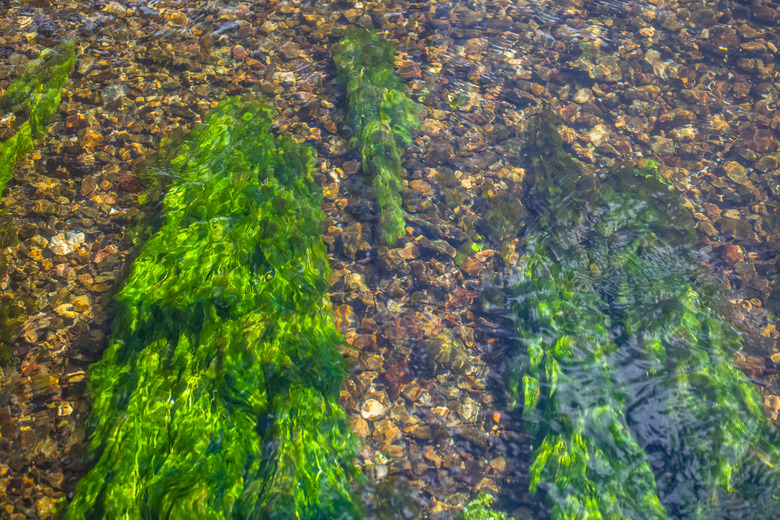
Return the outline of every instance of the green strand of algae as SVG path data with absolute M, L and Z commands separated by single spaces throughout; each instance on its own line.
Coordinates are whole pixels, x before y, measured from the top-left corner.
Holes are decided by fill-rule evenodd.
M 39 58 L 29 63 L 22 74 L 10 84 L 0 101 L 0 109 L 16 112 L 26 120 L 16 130 L 15 134 L 0 144 L 0 194 L 11 177 L 18 158 L 34 149 L 34 141 L 43 135 L 46 124 L 57 109 L 61 101 L 62 90 L 75 65 L 76 49 L 73 40 L 66 40 L 53 48 L 44 50 Z
M 581 172 L 565 151 L 551 119 L 543 116 L 533 125 L 530 152 L 534 162 L 536 223 L 527 237 L 527 249 L 520 262 L 512 312 L 521 338 L 509 380 L 510 395 L 524 405 L 523 416 L 538 441 L 531 468 L 531 491 L 543 484 L 553 502 L 554 518 L 669 518 L 708 518 L 728 507 L 750 507 L 755 518 L 770 518 L 778 508 L 778 436 L 762 415 L 756 390 L 732 364 L 732 355 L 739 346 L 738 334 L 702 302 L 711 289 L 693 253 L 696 243 L 690 216 L 682 207 L 682 199 L 659 180 L 653 171 L 619 168 L 604 179 Z M 653 469 L 643 447 L 652 443 L 663 448 L 663 460 L 655 459 Z
M 79 483 L 65 518 L 327 519 L 359 517 L 361 507 L 352 500 L 352 483 L 361 476 L 353 464 L 357 448 L 344 411 L 336 404 L 346 367 L 336 347 L 341 343 L 325 293 L 329 268 L 321 234 L 321 195 L 310 174 L 314 162 L 309 147 L 270 134 L 272 112 L 258 101 L 231 98 L 222 102 L 201 126 L 197 126 L 159 171 L 175 178 L 162 202 L 164 213 L 158 228 L 144 245 L 116 299 L 118 307 L 110 343 L 102 360 L 91 367 L 90 388 L 93 398 L 91 451 L 97 464 Z
M 354 131 L 354 143 L 362 153 L 364 170 L 373 176 L 373 189 L 380 208 L 380 226 L 382 241 L 392 246 L 405 234 L 405 219 L 400 192 L 403 188 L 401 176 L 403 151 L 412 141 L 414 132 L 420 125 L 421 106 L 405 96 L 403 80 L 393 72 L 395 50 L 391 43 L 366 29 L 353 29 L 333 48 L 333 57 L 338 69 L 340 79 L 347 83 L 348 111 L 348 120 Z

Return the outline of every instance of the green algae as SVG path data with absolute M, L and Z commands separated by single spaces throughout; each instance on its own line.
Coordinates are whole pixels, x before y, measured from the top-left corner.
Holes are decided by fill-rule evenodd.
M 528 205 L 533 215 L 513 289 L 512 312 L 518 339 L 508 382 L 510 395 L 522 409 L 525 422 L 536 443 L 530 472 L 532 492 L 542 487 L 553 503 L 553 518 L 739 518 L 773 518 L 780 506 L 780 439 L 763 415 L 757 390 L 733 365 L 733 355 L 740 346 L 739 334 L 712 309 L 719 288 L 707 276 L 695 255 L 696 241 L 692 220 L 677 192 L 662 182 L 654 170 L 623 167 L 598 175 L 582 171 L 565 151 L 552 119 L 540 116 L 533 127 L 529 149 L 535 181 L 535 195 Z
M 459 520 L 515 520 L 505 513 L 491 509 L 490 506 L 493 501 L 493 496 L 481 492 L 475 499 L 468 503 L 459 516 Z
M 76 49 L 73 40 L 66 40 L 53 48 L 43 51 L 39 58 L 29 63 L 23 73 L 11 83 L 0 101 L 0 109 L 15 113 L 16 117 L 25 120 L 16 129 L 16 133 L 0 145 L 0 194 L 11 177 L 18 158 L 34 149 L 34 141 L 43 135 L 46 124 L 57 109 L 61 101 L 62 90 L 75 65 Z
M 91 367 L 90 390 L 93 397 L 91 451 L 96 465 L 79 483 L 65 518 L 203 518 L 323 519 L 359 517 L 360 507 L 353 499 L 352 483 L 361 477 L 354 465 L 356 446 L 345 412 L 336 404 L 346 366 L 336 347 L 341 343 L 325 293 L 329 268 L 321 233 L 321 192 L 310 176 L 314 161 L 309 147 L 270 134 L 272 113 L 262 102 L 235 97 L 226 100 L 172 152 L 167 163 L 158 165 L 173 180 L 161 203 L 165 211 L 142 248 L 116 298 L 117 308 L 113 333 L 103 359 Z
M 362 153 L 364 170 L 373 176 L 373 189 L 380 208 L 380 227 L 382 240 L 389 245 L 395 244 L 399 238 L 405 235 L 405 220 L 400 193 L 404 186 L 401 179 L 403 150 L 413 141 L 413 133 L 420 125 L 421 106 L 405 96 L 403 80 L 394 73 L 394 62 L 395 50 L 391 43 L 366 29 L 353 29 L 333 48 L 333 57 L 339 72 L 339 77 L 347 86 L 348 108 L 348 121 L 354 131 L 354 144 Z

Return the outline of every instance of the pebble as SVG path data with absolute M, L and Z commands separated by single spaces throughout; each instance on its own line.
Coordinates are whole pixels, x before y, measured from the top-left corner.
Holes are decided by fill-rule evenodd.
M 373 421 L 378 419 L 382 417 L 386 414 L 387 409 L 382 403 L 375 399 L 371 398 L 365 401 L 361 408 L 361 415 L 363 419 Z
M 577 91 L 572 99 L 579 104 L 583 104 L 591 102 L 593 99 L 593 92 L 588 88 L 582 88 Z
M 54 236 L 50 241 L 49 248 L 55 255 L 62 256 L 66 256 L 72 253 L 81 247 L 85 242 L 85 233 L 78 231 L 74 232 L 62 232 Z

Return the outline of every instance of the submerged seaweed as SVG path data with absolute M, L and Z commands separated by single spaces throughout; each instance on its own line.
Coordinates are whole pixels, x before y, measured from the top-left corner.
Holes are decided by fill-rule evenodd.
M 93 398 L 91 451 L 97 464 L 78 486 L 66 518 L 202 518 L 325 519 L 358 517 L 361 507 L 352 499 L 352 482 L 360 476 L 354 465 L 356 445 L 345 413 L 337 404 L 345 364 L 336 347 L 341 343 L 325 293 L 329 269 L 321 232 L 320 191 L 310 176 L 313 160 L 309 147 L 270 134 L 272 112 L 258 101 L 233 98 L 224 101 L 170 156 L 165 170 L 174 179 L 162 202 L 164 214 L 154 232 L 142 248 L 117 298 L 118 308 L 111 342 L 101 361 L 92 366 L 90 387 Z
M 0 193 L 11 178 L 18 158 L 34 149 L 34 140 L 42 135 L 47 122 L 60 105 L 62 90 L 75 64 L 76 52 L 75 43 L 71 40 L 67 40 L 53 48 L 44 51 L 39 58 L 29 63 L 23 73 L 11 83 L 0 101 L 0 110 L 16 113 L 18 118 L 24 119 L 23 123 L 18 126 L 14 135 L 0 144 Z
M 400 192 L 404 188 L 401 178 L 403 149 L 412 142 L 414 132 L 420 125 L 421 106 L 406 97 L 403 80 L 393 72 L 395 50 L 391 43 L 377 35 L 364 29 L 353 29 L 333 48 L 333 57 L 339 71 L 340 79 L 347 83 L 348 107 L 348 120 L 355 132 L 354 143 L 362 153 L 364 169 L 373 176 L 373 189 L 380 208 L 380 228 L 383 241 L 392 246 L 405 233 L 405 220 Z
M 772 519 L 780 508 L 780 441 L 763 415 L 757 390 L 733 365 L 733 355 L 740 346 L 739 334 L 711 308 L 713 288 L 695 255 L 696 240 L 691 217 L 678 194 L 660 180 L 653 169 L 618 168 L 599 177 L 581 171 L 566 152 L 550 117 L 539 117 L 532 129 L 531 154 L 535 179 L 535 199 L 528 205 L 534 214 L 513 292 L 512 314 L 519 338 L 509 380 L 510 394 L 523 409 L 524 420 L 537 441 L 531 468 L 531 489 L 544 488 L 554 505 L 554 518 L 738 518 Z

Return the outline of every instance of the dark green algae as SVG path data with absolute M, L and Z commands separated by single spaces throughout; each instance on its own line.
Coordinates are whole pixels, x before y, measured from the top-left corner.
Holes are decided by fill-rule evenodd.
M 114 329 L 103 359 L 90 368 L 92 470 L 79 482 L 66 519 L 101 518 L 272 518 L 324 519 L 360 517 L 361 506 L 353 497 L 353 484 L 362 478 L 354 463 L 357 445 L 344 411 L 336 404 L 346 367 L 337 347 L 341 344 L 325 294 L 329 269 L 321 232 L 321 192 L 312 178 L 313 157 L 309 147 L 271 134 L 271 111 L 261 102 L 236 97 L 224 101 L 159 166 L 159 174 L 172 180 L 161 204 L 164 211 L 131 267 L 128 278 L 117 294 Z
M 348 121 L 354 131 L 353 143 L 362 154 L 364 170 L 372 176 L 373 190 L 378 202 L 380 213 L 379 227 L 382 241 L 393 246 L 405 233 L 405 217 L 400 193 L 404 188 L 401 176 L 403 170 L 402 159 L 405 148 L 413 141 L 413 132 L 420 127 L 421 106 L 406 96 L 404 81 L 394 73 L 395 49 L 391 43 L 375 33 L 360 28 L 350 30 L 333 49 L 332 54 L 338 70 L 340 80 L 347 85 Z
M 76 49 L 74 40 L 66 40 L 55 47 L 42 52 L 39 58 L 30 62 L 20 76 L 11 83 L 0 100 L 0 109 L 7 113 L 14 113 L 22 122 L 14 128 L 15 134 L 0 144 L 0 194 L 4 189 L 6 184 L 13 176 L 14 169 L 19 157 L 33 150 L 37 139 L 44 134 L 45 126 L 60 105 L 62 91 L 75 65 Z
M 690 213 L 683 207 L 681 197 L 650 168 L 619 167 L 597 175 L 583 171 L 566 152 L 551 117 L 536 116 L 527 150 L 535 180 L 532 197 L 525 203 L 533 216 L 511 291 L 511 315 L 517 339 L 508 377 L 509 394 L 521 411 L 535 444 L 530 471 L 532 493 L 542 487 L 553 507 L 553 518 L 665 519 L 774 518 L 780 509 L 780 437 L 763 415 L 760 398 L 754 386 L 733 365 L 733 355 L 740 347 L 740 335 L 717 313 L 718 284 L 708 276 L 695 254 L 697 242 Z

